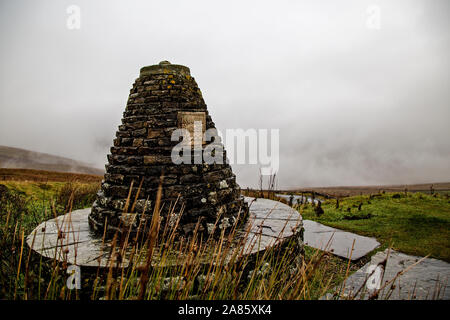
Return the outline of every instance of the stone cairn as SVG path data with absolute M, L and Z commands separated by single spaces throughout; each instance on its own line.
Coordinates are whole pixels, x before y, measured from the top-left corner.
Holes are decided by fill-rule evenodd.
M 214 228 L 218 232 L 224 229 L 227 233 L 236 222 L 244 221 L 247 217 L 248 209 L 230 166 L 226 163 L 205 163 L 204 159 L 200 162 L 176 164 L 171 159 L 172 150 L 180 141 L 172 141 L 172 132 L 181 128 L 193 133 L 194 121 L 201 121 L 202 133 L 209 129 L 215 129 L 215 125 L 207 111 L 207 107 L 195 80 L 191 77 L 189 68 L 164 61 L 156 65 L 143 67 L 131 90 L 125 111 L 109 154 L 103 181 L 89 216 L 89 224 L 94 231 L 102 234 L 106 228 L 108 234 L 136 228 L 140 225 L 149 226 L 159 185 L 162 185 L 161 210 L 161 225 L 163 227 L 170 211 L 181 214 L 179 230 L 182 234 L 188 235 L 192 233 L 199 221 L 199 232 L 209 234 Z M 214 136 L 214 143 L 221 145 L 220 138 Z M 202 147 L 207 143 L 202 139 Z M 144 219 L 149 223 L 141 223 Z

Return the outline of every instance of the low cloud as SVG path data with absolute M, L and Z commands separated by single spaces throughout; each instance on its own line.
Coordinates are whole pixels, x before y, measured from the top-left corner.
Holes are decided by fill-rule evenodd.
M 280 169 L 278 176 L 278 187 L 386 184 L 405 184 L 450 180 L 450 132 L 449 53 L 450 6 L 448 1 L 377 1 L 380 11 L 380 30 L 366 28 L 367 8 L 373 1 L 328 1 L 314 2 L 280 1 L 275 4 L 268 1 L 229 2 L 193 1 L 150 2 L 144 1 L 76 1 L 81 10 L 81 30 L 68 30 L 66 25 L 68 1 L 18 1 L 0 3 L 0 37 L 2 41 L 0 56 L 0 144 L 55 154 L 90 163 L 102 168 L 124 109 L 130 88 L 142 66 L 165 60 L 189 66 L 200 87 L 213 119 L 220 130 L 231 128 L 280 129 Z M 235 165 L 234 169 L 241 187 L 258 185 L 258 166 Z

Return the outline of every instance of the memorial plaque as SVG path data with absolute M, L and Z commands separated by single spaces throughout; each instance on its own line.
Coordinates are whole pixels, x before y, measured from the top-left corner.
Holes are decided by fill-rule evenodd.
M 189 144 L 192 146 L 195 140 L 199 144 L 205 144 L 204 135 L 206 128 L 206 116 L 205 112 L 178 112 L 178 127 L 185 129 L 190 133 L 191 140 Z M 195 127 L 197 124 L 197 128 Z

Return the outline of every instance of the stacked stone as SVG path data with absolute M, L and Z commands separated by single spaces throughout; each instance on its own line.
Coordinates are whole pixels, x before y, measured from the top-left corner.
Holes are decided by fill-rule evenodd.
M 151 225 L 142 222 L 143 219 L 151 219 L 161 175 L 163 175 L 162 183 L 161 214 L 163 227 L 171 207 L 176 214 L 183 210 L 179 226 L 184 235 L 192 233 L 198 221 L 200 232 L 210 233 L 217 220 L 216 229 L 228 231 L 238 218 L 245 219 L 248 209 L 241 195 L 240 190 L 230 166 L 225 163 L 208 164 L 203 161 L 199 164 L 174 164 L 171 157 L 172 148 L 180 142 L 171 140 L 172 132 L 180 127 L 179 115 L 185 112 L 204 113 L 206 122 L 205 129 L 215 128 L 199 89 L 193 77 L 191 77 L 189 68 L 164 61 L 159 64 L 142 68 L 131 90 L 125 111 L 108 158 L 105 176 L 89 217 L 90 226 L 96 231 L 102 233 L 106 227 L 107 233 L 125 230 L 124 226 L 135 229 L 140 225 Z M 131 201 L 127 207 L 128 196 Z M 134 210 L 130 210 L 134 202 Z

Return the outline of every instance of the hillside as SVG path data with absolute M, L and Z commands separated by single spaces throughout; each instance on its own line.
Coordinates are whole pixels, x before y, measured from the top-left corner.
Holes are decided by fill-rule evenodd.
M 364 236 L 375 237 L 385 248 L 391 245 L 393 249 L 416 256 L 425 256 L 429 254 L 434 258 L 440 259 L 450 262 L 450 252 L 449 248 L 450 238 L 450 199 L 448 195 L 435 193 L 433 195 L 422 193 L 411 193 L 393 192 L 372 197 L 368 195 L 357 196 L 341 199 L 338 209 L 335 200 L 325 200 L 322 204 L 323 213 L 318 216 L 314 207 L 309 205 L 302 208 L 302 215 L 305 220 L 312 220 L 339 229 L 359 234 Z
M 301 188 L 289 190 L 285 190 L 288 192 L 297 192 L 295 193 L 307 192 L 313 190 L 316 192 L 326 194 L 333 196 L 345 197 L 346 196 L 353 196 L 363 194 L 368 194 L 377 193 L 381 191 L 390 192 L 404 192 L 405 188 L 410 192 L 421 192 L 430 193 L 432 186 L 434 192 L 443 193 L 450 193 L 450 182 L 436 182 L 434 183 L 428 183 L 405 185 L 388 185 L 366 186 L 344 186 L 322 187 L 317 187 Z
M 63 172 L 80 173 L 94 175 L 103 175 L 104 170 L 90 166 L 90 165 L 82 162 L 58 156 L 12 147 L 0 146 L 0 168 L 22 168 L 40 170 Z
M 103 176 L 99 175 L 94 175 L 79 173 L 73 173 L 28 169 L 0 168 L 0 185 L 9 182 L 61 182 L 63 183 L 76 181 L 82 183 L 98 183 L 102 181 Z

